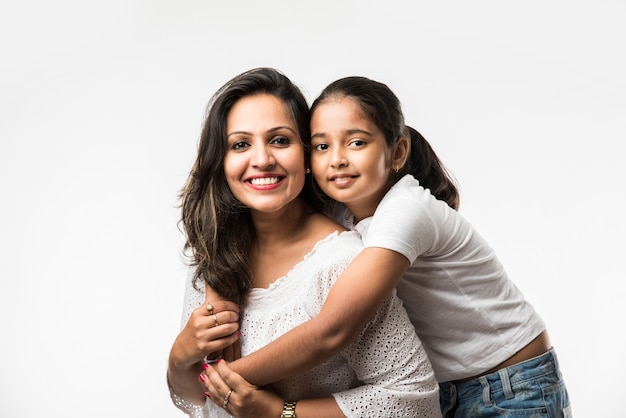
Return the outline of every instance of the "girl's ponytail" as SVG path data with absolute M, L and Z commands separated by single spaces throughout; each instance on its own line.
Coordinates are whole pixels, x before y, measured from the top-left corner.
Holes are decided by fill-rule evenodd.
M 444 201 L 453 209 L 458 210 L 460 199 L 457 185 L 426 139 L 416 130 L 409 126 L 405 126 L 410 135 L 410 155 L 408 160 L 404 167 L 399 171 L 398 175 L 410 174 L 414 176 L 419 182 L 422 187 L 429 189 L 432 195 L 438 199 Z

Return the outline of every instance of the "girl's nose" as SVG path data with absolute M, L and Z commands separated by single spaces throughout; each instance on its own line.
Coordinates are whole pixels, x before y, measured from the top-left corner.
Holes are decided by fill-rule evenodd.
M 331 162 L 331 167 L 336 168 L 344 167 L 348 165 L 348 161 L 342 153 L 335 151 L 333 154 Z

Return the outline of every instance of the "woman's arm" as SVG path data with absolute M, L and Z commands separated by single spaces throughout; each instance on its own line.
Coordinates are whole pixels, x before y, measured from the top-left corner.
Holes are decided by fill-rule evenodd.
M 211 400 L 218 406 L 224 408 L 225 397 L 228 396 L 226 407 L 229 413 L 238 418 L 273 418 L 280 417 L 283 411 L 284 401 L 280 396 L 270 389 L 262 389 L 250 384 L 238 374 L 232 371 L 226 361 L 220 361 L 216 364 L 207 368 L 201 377 L 205 388 Z M 298 418 L 316 418 L 320 417 L 331 418 L 343 418 L 345 417 L 332 395 L 324 398 L 302 400 L 297 401 L 295 411 Z
M 371 247 L 364 249 L 349 265 L 334 284 L 319 314 L 309 321 L 293 329 L 261 349 L 229 364 L 232 369 L 254 385 L 263 386 L 278 380 L 299 374 L 322 363 L 338 353 L 356 338 L 381 305 L 389 296 L 408 267 L 410 261 L 399 253 L 381 248 Z
M 218 301 L 212 302 L 213 312 L 208 311 L 205 303 L 194 309 L 204 298 L 202 294 L 195 290 L 188 279 L 185 294 L 185 305 L 183 315 L 187 320 L 183 328 L 176 338 L 172 346 L 168 361 L 167 379 L 174 402 L 180 407 L 179 403 L 202 405 L 206 400 L 201 387 L 198 382 L 198 376 L 202 370 L 203 358 L 212 353 L 218 352 L 236 342 L 239 337 L 238 330 L 239 326 L 238 322 L 239 316 L 238 307 L 235 303 L 227 301 Z

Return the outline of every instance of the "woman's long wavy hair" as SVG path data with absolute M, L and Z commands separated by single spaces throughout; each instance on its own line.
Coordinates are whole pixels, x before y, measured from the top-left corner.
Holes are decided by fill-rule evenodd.
M 340 79 L 328 85 L 314 101 L 311 107 L 311 114 L 322 103 L 327 100 L 349 97 L 359 103 L 363 115 L 378 127 L 384 135 L 389 149 L 394 149 L 401 135 L 410 139 L 410 155 L 406 162 L 394 176 L 391 180 L 394 183 L 406 174 L 411 174 L 419 181 L 421 186 L 430 190 L 431 194 L 440 200 L 444 201 L 452 208 L 457 210 L 459 206 L 459 193 L 456 183 L 425 138 L 416 130 L 406 125 L 400 103 L 398 98 L 387 85 L 365 77 L 353 76 Z M 321 193 L 318 187 L 316 193 Z
M 214 94 L 208 104 L 198 147 L 197 158 L 180 195 L 182 212 L 181 221 L 186 237 L 184 252 L 190 259 L 190 264 L 196 267 L 193 281 L 202 280 L 225 298 L 239 303 L 250 288 L 252 281 L 248 259 L 254 232 L 248 208 L 236 199 L 229 187 L 224 172 L 224 160 L 227 150 L 227 136 L 226 125 L 228 114 L 237 101 L 245 97 L 264 93 L 275 96 L 285 104 L 297 126 L 300 139 L 310 137 L 310 115 L 308 105 L 300 89 L 279 71 L 271 68 L 257 68 L 245 72 L 231 79 Z M 307 176 L 307 182 L 302 193 L 305 200 L 314 208 L 320 207 L 311 190 L 311 176 Z M 310 151 L 306 146 L 304 158 L 306 162 Z

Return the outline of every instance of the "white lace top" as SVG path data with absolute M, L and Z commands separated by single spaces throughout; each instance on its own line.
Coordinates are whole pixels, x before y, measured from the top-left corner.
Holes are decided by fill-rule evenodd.
M 431 365 L 400 301 L 395 294 L 386 301 L 356 340 L 338 355 L 306 373 L 274 383 L 274 387 L 284 399 L 295 400 L 332 395 L 346 417 L 440 417 L 438 388 Z M 242 356 L 255 351 L 296 326 L 313 318 L 320 310 L 333 283 L 363 247 L 357 234 L 353 232 L 335 233 L 316 244 L 313 250 L 285 276 L 278 279 L 267 289 L 253 288 L 242 307 L 241 328 Z M 229 417 L 228 413 L 209 400 L 203 407 L 195 407 L 172 393 L 172 398 L 177 406 L 193 417 Z M 183 316 L 184 324 L 191 312 L 204 302 L 204 290 L 196 291 L 188 279 Z M 365 277 L 362 285 L 368 285 Z

